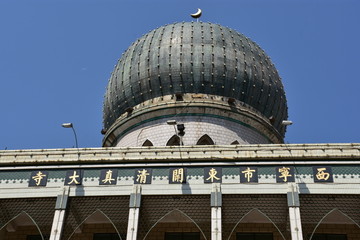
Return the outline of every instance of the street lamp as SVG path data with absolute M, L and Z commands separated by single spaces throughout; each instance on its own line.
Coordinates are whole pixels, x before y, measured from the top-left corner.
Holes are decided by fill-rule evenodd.
M 293 122 L 289 120 L 283 120 L 281 124 L 285 126 L 288 126 L 293 124 Z
M 74 127 L 72 123 L 64 123 L 63 122 L 62 127 L 67 128 L 71 128 L 73 131 L 75 139 L 76 147 L 77 148 L 78 148 L 78 144 L 77 137 Z
M 169 120 L 168 119 L 167 124 L 170 125 L 174 126 L 175 134 L 179 137 L 180 141 L 180 145 L 183 145 L 182 137 L 185 135 L 185 131 L 184 133 L 185 128 L 184 124 L 179 124 L 175 121 L 177 120 Z

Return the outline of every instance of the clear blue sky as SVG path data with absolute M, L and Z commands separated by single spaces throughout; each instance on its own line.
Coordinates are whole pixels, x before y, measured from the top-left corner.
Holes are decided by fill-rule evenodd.
M 188 15 L 195 12 L 198 7 L 203 10 L 202 21 L 217 23 L 234 29 L 246 35 L 259 44 L 272 59 L 283 80 L 288 101 L 289 117 L 294 123 L 287 131 L 286 142 L 293 143 L 317 143 L 360 142 L 360 42 L 360 0 L 236 0 L 230 1 L 208 0 L 204 1 L 168 0 L 164 1 L 148 0 L 141 1 L 129 0 L 0 0 L 0 7 L 0 149 L 57 148 L 66 148 L 75 146 L 72 130 L 61 128 L 61 122 L 73 122 L 77 133 L 80 147 L 100 147 L 102 138 L 100 131 L 102 127 L 102 103 L 108 79 L 118 59 L 131 43 L 150 30 L 169 23 L 192 20 Z

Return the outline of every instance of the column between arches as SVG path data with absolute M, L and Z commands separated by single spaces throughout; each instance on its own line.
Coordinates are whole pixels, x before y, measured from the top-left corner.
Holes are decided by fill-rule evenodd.
M 289 210 L 289 217 L 290 223 L 291 239 L 294 240 L 303 240 L 303 235 L 301 222 L 300 209 L 300 205 L 299 194 L 297 184 L 293 183 L 288 183 L 287 201 Z
M 64 225 L 65 216 L 68 200 L 70 187 L 66 186 L 62 188 L 60 193 L 57 197 L 55 208 L 55 211 L 52 225 L 50 239 L 48 240 L 60 240 L 62 236 L 62 233 Z
M 133 188 L 133 192 L 130 194 L 129 211 L 127 234 L 126 240 L 136 240 L 137 238 L 138 228 L 139 218 L 139 214 L 141 202 L 141 185 L 135 184 Z
M 211 240 L 222 240 L 222 216 L 221 211 L 222 203 L 222 199 L 221 184 L 219 183 L 213 183 L 212 185 L 211 198 Z

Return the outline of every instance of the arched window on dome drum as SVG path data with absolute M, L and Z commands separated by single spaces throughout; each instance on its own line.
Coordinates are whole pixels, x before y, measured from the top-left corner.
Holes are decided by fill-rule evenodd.
M 212 139 L 206 134 L 202 136 L 198 141 L 196 145 L 214 145 L 214 143 Z
M 166 145 L 167 146 L 180 146 L 180 139 L 177 135 L 173 135 L 168 141 Z
M 239 143 L 237 140 L 233 142 L 232 141 L 231 145 L 238 145 Z
M 141 145 L 144 146 L 153 146 L 153 143 L 149 140 L 148 139 Z

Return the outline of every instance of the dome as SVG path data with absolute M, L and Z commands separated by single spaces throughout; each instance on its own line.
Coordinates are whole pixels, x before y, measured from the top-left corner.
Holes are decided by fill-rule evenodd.
M 286 98 L 282 83 L 276 69 L 270 59 L 258 45 L 243 35 L 229 28 L 217 24 L 198 22 L 185 22 L 166 25 L 149 32 L 137 40 L 127 49 L 118 62 L 110 78 L 104 100 L 104 114 L 103 119 L 104 129 L 109 129 L 126 110 L 148 100 L 167 95 L 192 93 L 207 94 L 231 98 L 241 102 L 260 113 L 264 118 L 268 119 L 282 137 L 285 133 L 285 127 L 280 123 L 287 118 L 287 107 Z

